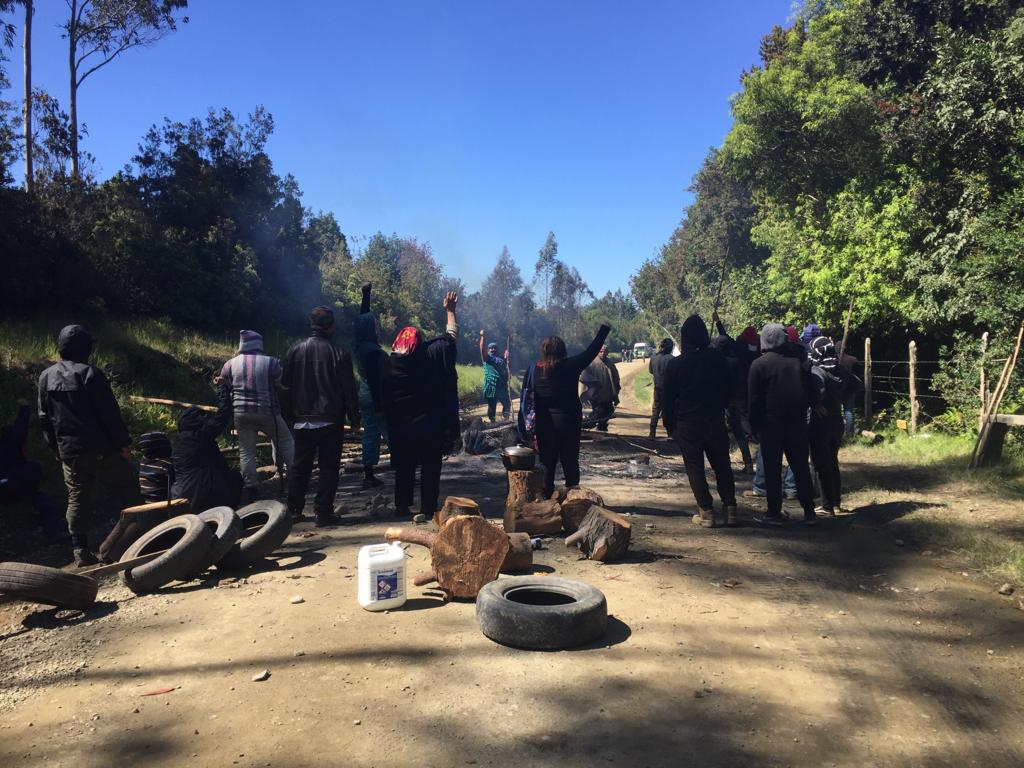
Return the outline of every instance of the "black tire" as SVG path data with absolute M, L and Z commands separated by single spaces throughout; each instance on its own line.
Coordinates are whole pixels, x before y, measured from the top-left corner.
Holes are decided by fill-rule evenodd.
M 244 529 L 241 519 L 231 507 L 221 506 L 209 509 L 198 515 L 209 527 L 214 537 L 212 544 L 200 570 L 205 570 L 219 562 L 231 549 L 241 537 Z
M 188 514 L 178 516 L 158 525 L 144 534 L 127 549 L 121 559 L 123 561 L 161 550 L 169 550 L 150 562 L 127 570 L 122 575 L 123 582 L 138 595 L 155 590 L 173 581 L 190 579 L 202 566 L 213 542 L 213 534 L 207 524 L 196 515 Z
M 0 592 L 26 601 L 70 609 L 86 610 L 95 603 L 98 587 L 97 579 L 41 565 L 16 562 L 2 562 L 0 566 Z
M 284 543 L 292 529 L 292 519 L 285 506 L 278 501 L 268 500 L 261 500 L 248 505 L 238 510 L 237 515 L 241 519 L 243 531 L 242 537 L 219 562 L 218 567 L 229 568 L 240 568 L 246 566 L 271 554 Z
M 554 650 L 578 647 L 595 641 L 605 635 L 607 623 L 607 602 L 601 591 L 585 583 L 562 578 L 525 576 L 499 579 L 484 586 L 476 598 L 476 616 L 483 634 L 498 643 L 524 649 Z

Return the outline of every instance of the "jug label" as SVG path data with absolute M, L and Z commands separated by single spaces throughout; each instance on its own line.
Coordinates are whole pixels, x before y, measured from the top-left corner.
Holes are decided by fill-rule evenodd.
M 399 577 L 397 569 L 389 571 L 384 571 L 376 573 L 376 600 L 388 600 L 400 596 L 399 589 Z

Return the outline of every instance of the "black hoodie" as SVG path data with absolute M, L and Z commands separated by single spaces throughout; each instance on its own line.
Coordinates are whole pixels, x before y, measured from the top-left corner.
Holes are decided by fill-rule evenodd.
M 62 461 L 80 457 L 114 455 L 130 445 L 131 439 L 121 416 L 118 404 L 107 379 L 102 371 L 87 362 L 94 343 L 93 337 L 80 324 L 64 327 L 57 340 L 61 361 L 48 368 L 41 374 L 38 384 L 38 404 L 39 420 L 45 441 Z
M 226 385 L 222 385 L 219 392 L 219 405 L 216 413 L 208 413 L 194 406 L 185 409 L 178 417 L 178 435 L 173 449 L 174 481 L 171 492 L 173 498 L 187 498 L 194 512 L 198 513 L 216 506 L 229 506 L 234 508 L 238 505 L 241 482 L 240 474 L 230 468 L 219 448 L 217 438 L 231 420 L 232 406 L 230 391 Z
M 809 366 L 800 360 L 791 343 L 787 342 L 785 328 L 779 324 L 768 324 L 763 329 L 761 339 L 762 355 L 752 363 L 748 377 L 749 413 L 753 434 L 758 435 L 766 425 L 775 429 L 806 429 L 808 420 L 808 409 L 817 403 L 817 393 L 812 382 Z
M 723 421 L 724 412 L 730 400 L 732 388 L 729 366 L 724 356 L 711 346 L 707 326 L 699 315 L 691 315 L 682 325 L 680 338 L 682 354 L 669 362 L 665 370 L 663 423 L 668 431 L 672 432 L 678 424 L 698 422 L 710 423 Z

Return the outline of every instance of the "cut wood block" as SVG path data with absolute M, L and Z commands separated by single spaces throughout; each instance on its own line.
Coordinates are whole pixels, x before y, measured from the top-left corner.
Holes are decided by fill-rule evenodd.
M 510 548 L 501 567 L 502 572 L 528 571 L 532 570 L 533 562 L 533 549 L 530 535 L 526 533 L 515 532 L 508 534 Z
M 545 500 L 528 503 L 523 506 L 514 521 L 515 532 L 524 532 L 531 535 L 544 534 L 555 534 L 562 531 L 562 516 L 560 504 L 553 500 Z
M 566 547 L 576 545 L 582 553 L 590 559 L 606 562 L 621 559 L 628 549 L 631 533 L 631 523 L 623 517 L 602 507 L 593 506 L 583 520 L 578 531 L 566 538 Z
M 450 496 L 445 499 L 442 508 L 435 512 L 433 520 L 435 524 L 440 528 L 449 520 L 454 517 L 467 515 L 472 516 L 483 516 L 478 503 L 471 499 L 463 497 Z
M 515 531 L 514 521 L 525 504 L 543 499 L 543 491 L 544 471 L 541 467 L 530 470 L 512 470 L 507 472 L 508 492 L 505 508 L 504 521 L 505 530 L 510 533 Z
M 565 500 L 561 503 L 562 524 L 565 531 L 570 534 L 578 530 L 582 521 L 593 506 L 604 507 L 604 500 L 600 495 L 589 489 L 580 487 L 568 490 Z

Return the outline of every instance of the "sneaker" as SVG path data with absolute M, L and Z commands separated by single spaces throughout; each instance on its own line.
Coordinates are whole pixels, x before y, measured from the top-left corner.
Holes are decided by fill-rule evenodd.
M 787 518 L 781 514 L 766 514 L 762 515 L 754 516 L 755 521 L 761 524 L 779 527 L 785 524 Z
M 94 566 L 99 564 L 99 561 L 95 555 L 87 548 L 75 548 L 73 552 L 75 564 L 78 567 Z
M 754 489 L 742 491 L 742 496 L 745 498 L 766 498 L 766 493 L 758 491 Z
M 379 478 L 372 476 L 365 476 L 362 482 L 362 489 L 367 490 L 383 486 L 385 484 Z
M 830 507 L 820 506 L 815 509 L 815 513 L 824 516 L 831 517 L 835 517 L 836 513 L 834 509 Z
M 414 515 L 412 519 L 413 523 L 418 524 L 426 524 L 428 519 L 426 515 L 422 513 L 417 513 L 419 514 Z
M 804 525 L 811 526 L 816 525 L 818 519 L 816 514 L 813 510 L 805 512 L 802 522 Z
M 736 527 L 740 525 L 737 509 L 735 505 L 728 505 L 724 507 L 726 522 L 727 527 Z
M 332 512 L 325 515 L 317 515 L 315 521 L 315 527 L 319 528 L 339 526 L 343 524 L 343 521 Z

